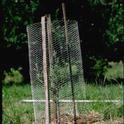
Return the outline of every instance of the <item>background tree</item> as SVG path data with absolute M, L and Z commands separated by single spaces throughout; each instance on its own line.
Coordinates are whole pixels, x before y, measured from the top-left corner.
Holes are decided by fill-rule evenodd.
M 102 0 L 85 0 L 87 1 L 79 0 L 65 0 L 66 4 L 67 14 L 68 19 L 77 19 L 79 26 L 79 30 L 81 41 L 83 59 L 84 69 L 84 73 L 86 80 L 96 80 L 99 74 L 99 78 L 103 79 L 105 71 L 108 66 L 108 61 L 118 61 L 123 60 L 124 52 L 123 54 L 124 44 L 124 28 L 123 24 L 124 18 L 123 19 L 124 11 L 124 6 L 122 0 L 114 0 L 110 1 Z M 61 4 L 62 0 L 54 0 L 54 2 L 49 0 L 40 1 L 36 0 L 29 0 L 25 1 L 21 0 L 2 0 L 1 5 L 4 13 L 3 17 L 3 38 L 0 47 L 4 54 L 1 69 L 4 70 L 8 69 L 12 67 L 16 68 L 20 67 L 24 68 L 21 70 L 25 77 L 29 77 L 29 71 L 28 73 L 29 68 L 28 61 L 28 54 L 26 26 L 35 22 L 40 21 L 40 17 L 46 13 L 52 13 L 52 19 L 62 19 Z

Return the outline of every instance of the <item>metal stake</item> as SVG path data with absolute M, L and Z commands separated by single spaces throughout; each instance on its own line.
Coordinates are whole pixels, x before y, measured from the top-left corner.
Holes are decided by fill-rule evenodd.
M 64 21 L 65 33 L 65 37 L 67 48 L 68 60 L 69 64 L 70 78 L 71 83 L 72 97 L 73 104 L 74 118 L 74 124 L 76 124 L 76 108 L 75 99 L 74 90 L 74 86 L 72 78 L 72 72 L 71 63 L 70 52 L 70 48 L 68 38 L 68 34 L 67 25 L 66 12 L 65 5 L 66 4 L 62 3 L 62 8 Z

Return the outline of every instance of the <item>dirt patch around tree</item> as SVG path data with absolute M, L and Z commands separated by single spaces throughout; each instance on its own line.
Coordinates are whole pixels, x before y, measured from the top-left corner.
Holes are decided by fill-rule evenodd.
M 75 122 L 76 120 L 76 124 L 124 124 L 124 119 L 122 118 L 120 118 L 112 120 L 104 120 L 102 116 L 97 112 L 91 112 L 86 116 L 81 116 L 81 115 L 77 117 L 76 116 Z M 64 115 L 61 115 L 59 120 L 60 122 L 60 124 L 74 124 L 74 119 L 72 115 L 66 114 L 62 114 Z M 51 120 L 51 124 L 57 124 L 57 122 L 55 118 L 52 118 Z
M 62 124 L 74 124 L 74 121 L 76 121 L 76 124 L 124 124 L 124 119 L 123 117 L 121 118 L 114 119 L 104 120 L 103 116 L 99 113 L 97 112 L 92 111 L 90 112 L 85 116 L 79 115 L 74 119 L 73 115 L 65 114 L 61 114 L 59 118 L 59 121 L 54 118 L 52 115 L 50 124 L 59 124 L 57 123 Z M 45 124 L 45 119 L 43 116 L 38 122 L 42 124 Z

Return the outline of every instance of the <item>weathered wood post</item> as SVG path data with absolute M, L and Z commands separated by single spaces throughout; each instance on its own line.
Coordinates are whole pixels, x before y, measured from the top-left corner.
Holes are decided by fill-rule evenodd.
M 45 124 L 50 124 L 50 118 L 49 103 L 50 103 L 49 100 L 49 89 L 48 74 L 48 66 L 47 53 L 47 49 L 46 36 L 47 34 L 46 33 L 45 18 L 47 17 L 44 16 L 42 17 L 41 18 L 41 24 L 42 38 L 42 45 L 43 59 L 43 76 L 45 91 Z

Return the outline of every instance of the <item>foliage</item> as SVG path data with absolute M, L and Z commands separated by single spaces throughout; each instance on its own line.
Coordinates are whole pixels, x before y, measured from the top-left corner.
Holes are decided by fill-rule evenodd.
M 3 28 L 4 32 L 3 30 L 4 44 L 5 46 L 9 47 L 13 45 L 18 46 L 16 47 L 21 47 L 21 45 L 27 42 L 26 30 L 26 26 L 31 23 L 33 22 L 34 15 L 33 17 L 34 10 L 35 12 L 37 8 L 37 1 L 31 1 L 31 4 L 28 4 L 15 2 L 11 0 L 8 1 L 5 1 L 3 4 L 3 10 L 5 13 L 4 19 L 3 22 L 4 22 L 3 24 Z
M 67 63 L 63 66 L 61 66 L 56 64 L 51 72 L 51 76 L 52 80 L 56 85 L 59 84 L 64 85 L 68 82 L 68 78 L 70 78 L 69 75 L 70 77 L 69 66 Z M 78 70 L 76 65 L 73 65 L 71 66 L 73 74 L 72 72 L 72 78 L 77 77 L 78 77 L 78 74 L 79 70 Z M 63 84 L 61 84 L 62 81 Z
M 122 2 L 118 0 L 109 1 L 103 0 L 89 0 L 91 14 L 88 16 L 86 17 L 89 17 L 88 20 L 90 24 L 86 26 L 86 32 L 87 38 L 85 35 L 86 39 L 85 38 L 86 42 L 84 45 L 84 48 L 83 48 L 86 52 L 84 55 L 86 60 L 84 61 L 86 61 L 84 65 L 85 66 L 84 70 L 87 76 L 85 76 L 88 80 L 91 79 L 91 80 L 94 79 L 103 78 L 106 70 L 108 68 L 107 63 L 108 59 L 107 61 L 102 59 L 102 57 L 105 58 L 115 61 L 123 60 L 123 56 L 124 40 L 124 28 L 123 24 L 124 20 L 123 16 L 124 14 L 124 8 Z M 101 57 L 100 58 L 95 56 L 99 55 Z M 90 16 L 94 18 L 93 19 L 91 18 L 90 17 Z M 87 28 L 90 25 L 89 29 Z M 88 66 L 87 64 L 88 62 Z
M 94 62 L 95 60 L 95 63 L 93 67 L 92 67 L 94 74 L 96 77 L 96 79 L 100 79 L 102 77 L 104 77 L 105 73 L 107 70 L 108 65 L 107 60 L 106 60 L 102 58 L 95 58 L 93 57 L 91 58 Z M 102 80 L 103 79 L 101 79 L 101 80 Z
M 31 104 L 26 104 L 20 103 L 21 100 L 26 98 L 29 97 L 31 98 L 31 89 L 30 85 L 22 85 L 24 86 L 19 85 L 15 85 L 11 87 L 5 86 L 3 86 L 2 93 L 3 97 L 2 95 L 2 108 L 3 106 L 2 111 L 3 109 L 2 118 L 2 124 L 11 124 L 9 123 L 14 124 L 30 124 L 34 121 L 33 114 L 33 105 Z
M 13 68 L 11 68 L 9 72 L 4 71 L 5 79 L 4 77 L 3 84 L 10 84 L 8 85 L 13 84 L 19 84 L 23 83 L 23 76 L 20 72 L 21 68 L 18 68 L 17 70 Z
M 124 18 L 123 19 L 124 11 L 124 7 L 123 2 L 120 1 L 122 0 L 105 1 L 107 0 L 89 0 L 90 6 L 91 7 L 93 8 L 93 11 L 95 11 L 97 15 L 97 13 L 97 8 L 101 7 L 100 11 L 98 13 L 102 15 L 102 20 L 105 20 L 102 22 L 101 20 L 101 23 L 104 23 L 104 27 L 102 27 L 98 30 L 101 30 L 102 34 L 101 35 L 101 39 L 103 39 L 105 47 L 107 48 L 105 49 L 111 49 L 111 55 L 113 51 L 114 52 L 117 53 L 118 51 L 118 56 L 121 56 L 121 59 L 123 59 L 122 55 L 119 55 L 123 53 L 121 52 L 124 47 L 124 24 L 123 26 Z M 96 14 L 96 18 L 94 19 L 97 19 L 97 16 Z M 115 57 L 112 54 L 113 58 Z M 100 22 L 99 20 L 98 24 Z M 95 33 L 97 31 L 96 29 Z M 110 52 L 110 50 L 107 51 Z M 98 26 L 97 28 L 99 28 Z M 92 30 L 92 27 L 91 28 Z
M 109 66 L 108 65 L 108 61 L 105 59 L 101 57 L 91 56 L 91 58 L 90 56 L 88 60 L 87 58 L 88 62 L 87 60 L 88 64 L 86 68 L 87 68 L 87 71 L 86 75 L 87 74 L 86 76 L 85 78 L 89 80 L 90 81 L 95 81 L 99 83 L 103 83 L 105 76 L 106 71 L 107 73 L 107 69 Z M 89 73 L 91 74 L 88 74 L 87 73 Z
M 105 38 L 106 36 L 106 42 L 107 40 L 106 44 L 110 46 L 118 42 L 122 43 L 120 42 L 124 43 L 124 30 L 123 21 L 124 21 L 123 17 L 124 13 L 123 4 L 121 4 L 113 3 L 110 10 L 109 18 L 107 26 L 106 33 Z
M 118 62 L 109 62 L 110 68 L 108 68 L 106 73 L 105 74 L 105 75 L 108 80 L 113 79 L 120 79 L 118 78 L 123 79 L 124 79 L 123 70 L 123 65 L 122 61 Z
M 34 16 L 38 9 L 39 5 L 39 1 L 31 0 L 30 3 L 18 2 L 11 0 L 9 1 L 2 1 L 1 3 L 3 6 L 3 11 L 5 12 L 3 28 L 4 30 L 4 39 L 7 46 L 15 45 L 19 46 L 27 41 L 26 32 L 25 27 L 29 24 L 34 23 L 32 22 L 36 20 L 36 17 Z M 111 45 L 112 44 L 119 41 L 123 42 L 124 40 L 123 29 L 124 31 L 123 22 L 123 12 L 124 14 L 123 4 L 119 3 L 117 3 L 117 0 L 113 0 L 115 1 L 112 1 L 110 6 L 108 7 L 110 8 L 108 12 L 110 15 L 105 15 L 103 16 L 107 19 L 108 17 L 108 24 L 106 30 L 105 37 L 107 41 L 107 44 Z M 88 1 L 92 8 L 93 7 L 100 5 L 105 5 L 106 7 L 109 3 L 105 0 L 88 0 Z M 10 6 L 5 6 L 7 5 L 12 5 Z M 56 14 L 58 13 L 53 13 Z M 57 10 L 58 12 L 58 9 Z M 104 12 L 105 14 L 105 11 Z
M 90 0 L 86 1 L 78 0 L 80 1 L 73 0 L 69 2 L 67 2 L 67 15 L 71 18 L 75 18 L 78 20 L 82 19 L 84 20 L 80 21 L 79 27 L 80 31 L 80 36 L 83 42 L 83 48 L 82 49 L 83 53 L 88 57 L 85 57 L 86 61 L 87 61 L 84 66 L 85 71 L 86 75 L 91 75 L 95 79 L 99 77 L 103 77 L 104 74 L 107 67 L 106 63 L 107 62 L 102 59 L 103 56 L 111 57 L 115 58 L 115 53 L 117 53 L 117 58 L 117 59 L 123 59 L 124 37 L 124 28 L 123 24 L 124 20 L 123 16 L 124 14 L 124 8 L 122 2 L 124 1 L 120 0 L 113 0 L 109 1 L 105 0 Z M 35 22 L 41 18 L 38 16 L 35 16 L 41 13 L 48 13 L 48 9 L 56 12 L 52 12 L 52 19 L 58 18 L 62 18 L 62 14 L 61 9 L 59 10 L 56 5 L 60 2 L 56 3 L 50 2 L 49 0 L 46 2 L 47 1 L 29 0 L 31 1 L 27 0 L 25 2 L 22 0 L 2 0 L 0 3 L 4 12 L 3 25 L 3 33 L 4 41 L 2 41 L 2 46 L 0 47 L 10 47 L 15 46 L 22 49 L 24 44 L 27 43 L 26 28 L 27 25 Z M 93 57 L 97 55 L 98 53 L 101 58 L 95 57 Z M 62 35 L 58 34 L 58 32 L 55 33 L 60 37 L 62 37 Z M 56 8 L 53 8 L 52 4 L 55 4 Z M 102 52 L 104 48 L 107 52 Z M 79 13 L 82 11 L 84 13 Z M 49 2 L 49 5 L 46 3 Z M 26 60 L 25 62 L 29 63 Z M 118 56 L 122 56 L 120 58 Z M 116 52 L 113 54 L 111 53 Z M 27 70 L 24 71 L 27 72 Z M 28 53 L 23 53 L 26 54 Z

